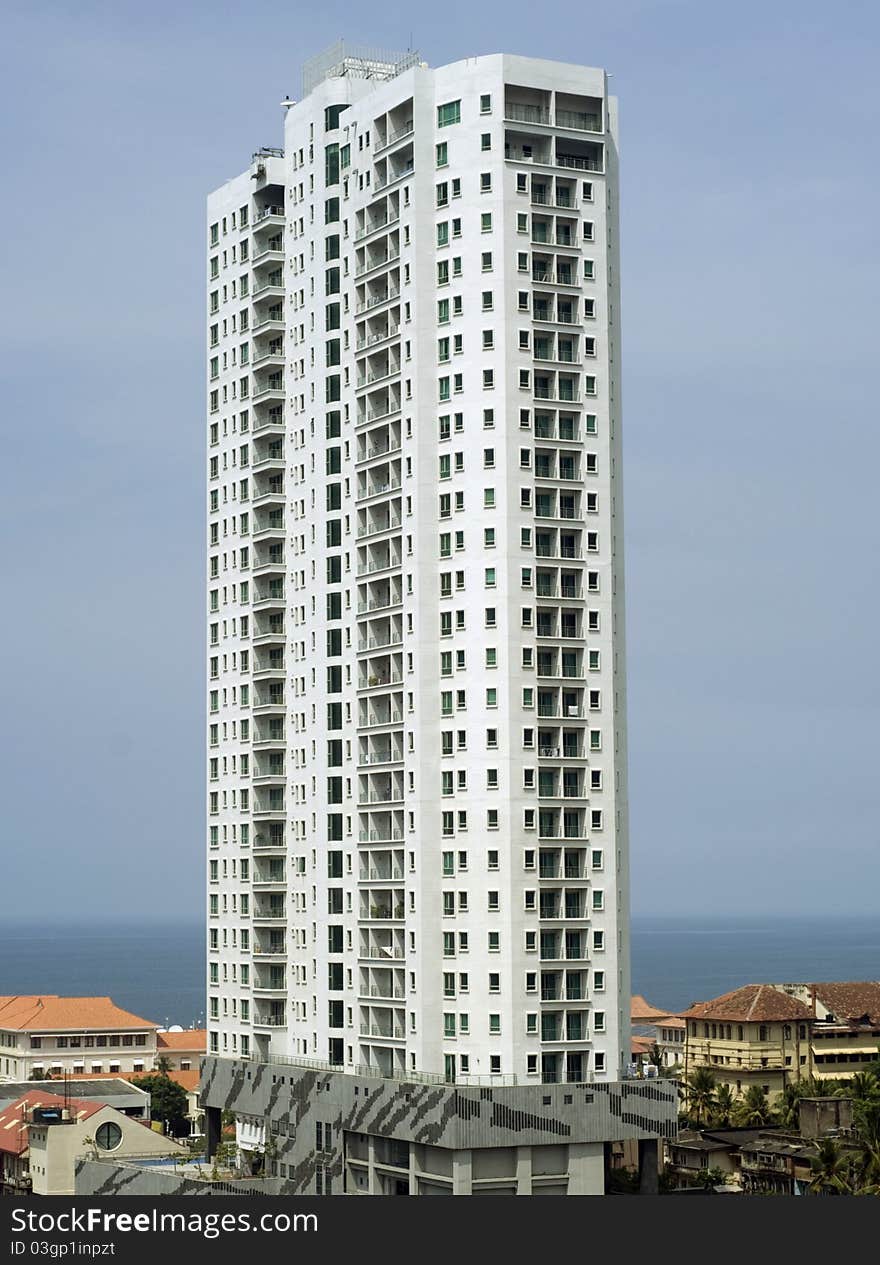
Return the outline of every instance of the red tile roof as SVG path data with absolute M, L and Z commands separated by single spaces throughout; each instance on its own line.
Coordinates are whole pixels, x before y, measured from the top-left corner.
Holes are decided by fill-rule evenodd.
M 63 1031 L 94 1031 L 155 1030 L 156 1024 L 117 1007 L 109 997 L 61 997 L 57 995 L 22 995 L 18 996 L 0 996 L 0 1029 L 37 1032 Z
M 28 1147 L 27 1135 L 28 1117 L 34 1107 L 68 1107 L 72 1116 L 77 1121 L 86 1119 L 103 1109 L 106 1104 L 96 1100 L 68 1099 L 40 1090 L 33 1090 L 22 1096 L 6 1107 L 0 1114 L 0 1151 L 15 1155 L 21 1155 Z
M 795 1020 L 811 1020 L 814 1016 L 809 1008 L 772 985 L 764 984 L 749 984 L 708 1001 L 695 1003 L 680 1017 L 747 1022 L 761 1022 Z
M 175 1031 L 162 1031 L 157 1034 L 157 1044 L 160 1051 L 165 1048 L 186 1052 L 191 1051 L 204 1053 L 207 1048 L 207 1029 L 191 1029 L 179 1032 Z
M 855 1023 L 867 1015 L 871 1025 L 880 1024 L 880 982 L 874 981 L 857 982 L 818 983 L 807 986 L 813 990 L 818 1001 L 841 1022 L 851 1021 Z
M 655 1019 L 665 1018 L 668 1012 L 661 1010 L 648 1003 L 642 995 L 632 995 L 631 1000 L 631 1022 L 646 1023 L 652 1023 Z

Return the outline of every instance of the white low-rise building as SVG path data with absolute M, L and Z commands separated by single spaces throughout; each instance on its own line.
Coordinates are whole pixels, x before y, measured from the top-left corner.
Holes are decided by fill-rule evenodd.
M 157 1056 L 157 1025 L 120 1008 L 108 997 L 65 997 L 44 994 L 34 995 L 0 996 L 0 1080 L 25 1080 L 93 1073 L 110 1074 L 153 1070 Z

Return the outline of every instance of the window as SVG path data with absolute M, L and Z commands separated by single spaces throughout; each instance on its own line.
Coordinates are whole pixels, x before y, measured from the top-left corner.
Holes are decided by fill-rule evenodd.
M 481 136 L 481 151 L 487 151 L 491 149 L 491 133 L 483 133 Z
M 487 114 L 491 112 L 491 94 L 483 94 L 480 98 L 480 114 Z
M 101 1151 L 112 1151 L 118 1148 L 122 1141 L 123 1134 L 120 1125 L 114 1121 L 106 1121 L 98 1126 L 95 1132 L 95 1144 Z
M 492 252 L 481 252 L 481 262 L 482 272 L 491 271 L 493 266 L 492 256 Z
M 439 168 L 448 165 L 448 146 L 446 142 L 442 142 L 437 144 L 435 148 L 436 152 L 436 166 Z
M 489 1033 L 492 1035 L 497 1035 L 501 1033 L 501 1018 L 500 1014 L 494 1013 L 490 1013 L 489 1018 Z
M 491 172 L 484 172 L 480 174 L 480 191 L 483 192 L 491 191 Z
M 443 127 L 461 122 L 460 104 L 460 99 L 452 102 L 446 103 L 437 107 L 437 127 Z
M 481 213 L 481 231 L 484 233 L 492 231 L 492 212 Z

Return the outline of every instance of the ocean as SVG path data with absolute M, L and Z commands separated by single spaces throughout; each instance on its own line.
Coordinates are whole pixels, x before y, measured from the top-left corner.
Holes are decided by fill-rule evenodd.
M 713 919 L 634 917 L 632 925 L 632 988 L 658 1007 L 677 1010 L 749 982 L 880 979 L 880 917 L 755 917 L 746 919 L 720 916 Z M 64 995 L 110 995 L 119 1006 L 161 1025 L 203 1026 L 205 1017 L 204 974 L 204 928 L 198 924 L 130 924 L 123 926 L 54 926 L 51 937 L 23 925 L 0 927 L 0 995 L 48 992 Z

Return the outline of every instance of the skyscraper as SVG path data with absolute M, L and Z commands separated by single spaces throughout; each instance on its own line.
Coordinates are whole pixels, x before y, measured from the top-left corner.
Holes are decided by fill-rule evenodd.
M 284 103 L 284 149 L 260 149 L 247 170 L 208 198 L 209 1057 L 210 1074 L 223 1080 L 223 1061 L 330 1072 L 329 1083 L 431 1083 L 534 1094 L 550 1085 L 611 1087 L 629 1064 L 628 870 L 620 416 L 620 357 L 616 106 L 601 70 L 497 54 L 430 70 L 418 57 L 339 47 L 305 66 L 302 101 Z

